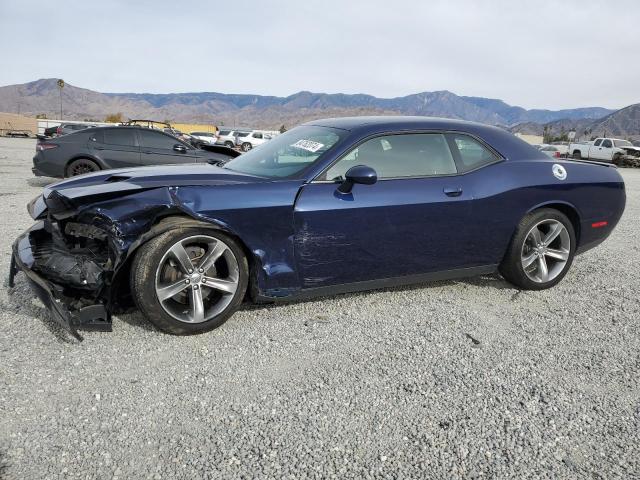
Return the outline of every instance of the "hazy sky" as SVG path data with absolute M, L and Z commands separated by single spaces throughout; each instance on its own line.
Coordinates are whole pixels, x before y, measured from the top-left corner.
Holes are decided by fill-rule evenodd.
M 422 91 L 449 90 L 457 94 L 498 98 L 528 108 L 568 108 L 591 105 L 618 108 L 640 101 L 640 0 L 472 1 L 387 0 L 383 1 L 296 0 L 264 1 L 64 0 L 60 1 L 0 0 L 0 85 L 21 83 L 41 78 L 60 77 L 77 86 L 105 92 L 149 92 L 158 93 L 200 91 L 289 95 L 298 91 L 366 93 L 382 97 L 401 96 Z

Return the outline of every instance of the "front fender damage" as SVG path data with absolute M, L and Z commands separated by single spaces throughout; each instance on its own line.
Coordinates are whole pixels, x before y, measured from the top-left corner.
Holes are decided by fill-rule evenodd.
M 81 341 L 78 328 L 111 332 L 111 314 L 127 310 L 133 306 L 128 288 L 128 266 L 135 251 L 148 240 L 175 227 L 203 226 L 202 220 L 193 212 L 181 204 L 170 188 L 162 187 L 75 207 L 56 214 L 49 210 L 46 217 L 35 224 L 14 242 L 9 282 L 12 287 L 17 271 L 23 271 L 36 294 L 51 311 L 54 319 Z

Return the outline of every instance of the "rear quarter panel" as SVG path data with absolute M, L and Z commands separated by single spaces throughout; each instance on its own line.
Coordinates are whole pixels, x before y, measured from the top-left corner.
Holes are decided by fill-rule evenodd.
M 625 200 L 624 183 L 616 168 L 558 159 L 536 160 L 507 161 L 492 165 L 470 174 L 474 177 L 474 224 L 470 226 L 478 263 L 487 264 L 500 262 L 520 220 L 529 212 L 547 206 L 575 211 L 576 219 L 577 251 L 582 252 L 598 244 L 608 236 L 624 212 Z M 568 176 L 564 181 L 553 176 L 552 167 L 555 163 L 565 167 Z M 597 221 L 608 221 L 608 226 L 594 230 L 590 225 Z

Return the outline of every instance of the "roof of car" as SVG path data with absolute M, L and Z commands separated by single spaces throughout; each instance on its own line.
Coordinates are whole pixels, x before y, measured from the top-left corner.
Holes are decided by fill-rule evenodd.
M 483 124 L 467 121 L 436 117 L 416 116 L 358 116 L 354 117 L 346 117 L 315 120 L 306 123 L 306 125 L 313 125 L 330 127 L 351 130 L 368 125 L 385 126 L 392 128 L 405 127 L 425 129 L 455 129 L 465 125 L 467 127 L 472 125 L 479 126 Z
M 314 120 L 304 124 L 310 126 L 320 126 L 340 129 L 351 132 L 358 137 L 404 131 L 459 131 L 480 137 L 504 157 L 516 159 L 537 158 L 544 158 L 546 155 L 509 132 L 501 128 L 475 122 L 454 119 L 420 116 L 362 116 L 360 117 L 346 117 Z

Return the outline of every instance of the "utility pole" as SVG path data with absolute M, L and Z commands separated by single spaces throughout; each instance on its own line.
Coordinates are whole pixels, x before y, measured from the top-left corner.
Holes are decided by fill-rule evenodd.
M 60 120 L 62 120 L 62 89 L 64 88 L 65 84 L 64 80 L 62 79 L 58 79 L 57 84 L 59 88 L 60 98 Z

